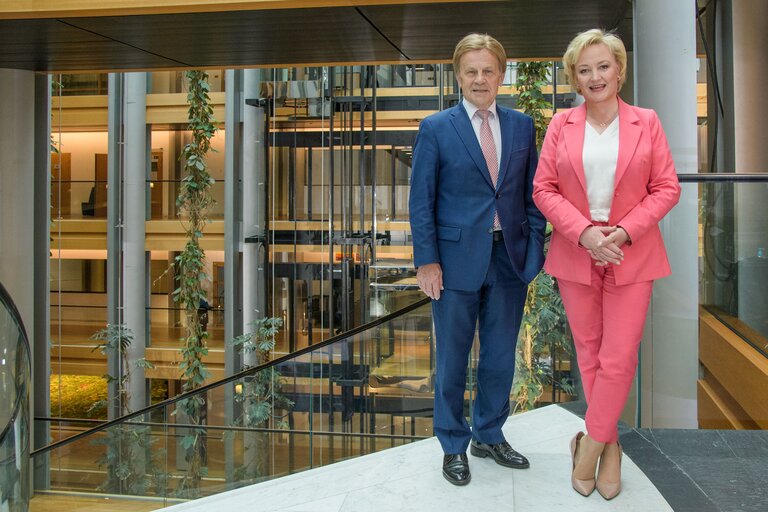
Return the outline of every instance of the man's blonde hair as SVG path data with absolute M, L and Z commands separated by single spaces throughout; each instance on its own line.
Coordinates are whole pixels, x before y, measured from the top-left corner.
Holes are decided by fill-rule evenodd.
M 615 58 L 619 68 L 619 80 L 618 89 L 620 91 L 626 80 L 626 72 L 627 56 L 625 47 L 622 41 L 616 34 L 599 29 L 592 29 L 580 33 L 575 36 L 569 44 L 563 57 L 563 64 L 567 79 L 571 87 L 574 92 L 579 92 L 576 78 L 575 77 L 575 66 L 583 50 L 590 46 L 598 44 L 603 44 L 607 46 Z
M 506 69 L 506 53 L 501 43 L 491 36 L 487 34 L 471 33 L 459 41 L 455 48 L 453 59 L 454 74 L 460 73 L 460 61 L 462 56 L 470 51 L 486 49 L 494 55 L 498 61 L 500 73 L 505 73 Z

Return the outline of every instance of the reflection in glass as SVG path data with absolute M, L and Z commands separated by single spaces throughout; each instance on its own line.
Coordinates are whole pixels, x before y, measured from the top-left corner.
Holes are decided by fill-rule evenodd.
M 768 355 L 768 233 L 768 183 L 726 183 L 720 182 L 700 185 L 701 204 L 700 217 L 702 242 L 700 299 L 703 306 L 757 349 Z

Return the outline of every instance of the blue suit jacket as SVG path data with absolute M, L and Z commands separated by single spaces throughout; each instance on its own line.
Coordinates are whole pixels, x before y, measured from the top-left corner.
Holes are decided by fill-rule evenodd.
M 466 111 L 461 102 L 456 106 L 428 117 L 421 122 L 414 148 L 409 208 L 414 250 L 414 263 L 416 267 L 435 262 L 441 263 L 444 288 L 471 291 L 479 290 L 485 278 L 491 257 L 494 208 L 498 209 L 506 247 L 514 270 L 523 282 L 528 283 L 537 275 L 543 264 L 543 240 L 546 221 L 532 201 L 532 183 L 538 160 L 533 122 L 528 116 L 500 106 L 496 107 L 501 130 L 502 150 L 497 187 L 494 188 L 482 151 Z

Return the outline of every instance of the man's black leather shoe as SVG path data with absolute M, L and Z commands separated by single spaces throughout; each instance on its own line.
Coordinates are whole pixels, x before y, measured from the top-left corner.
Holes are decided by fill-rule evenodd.
M 473 456 L 484 457 L 490 456 L 499 464 L 506 467 L 521 469 L 529 468 L 530 464 L 526 457 L 514 450 L 506 441 L 496 444 L 484 444 L 472 439 L 470 447 L 470 451 Z
M 442 474 L 451 483 L 455 485 L 462 486 L 467 484 L 471 481 L 471 476 L 469 468 L 468 459 L 465 453 L 449 455 L 444 455 Z

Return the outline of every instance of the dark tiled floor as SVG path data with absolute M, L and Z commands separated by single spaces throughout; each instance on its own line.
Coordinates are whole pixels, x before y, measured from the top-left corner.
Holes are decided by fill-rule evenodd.
M 624 451 L 650 479 L 676 512 L 768 512 L 768 431 L 692 430 L 662 429 L 635 429 L 624 426 L 620 429 L 620 438 Z M 583 417 L 584 404 L 575 403 L 562 405 L 567 409 Z

